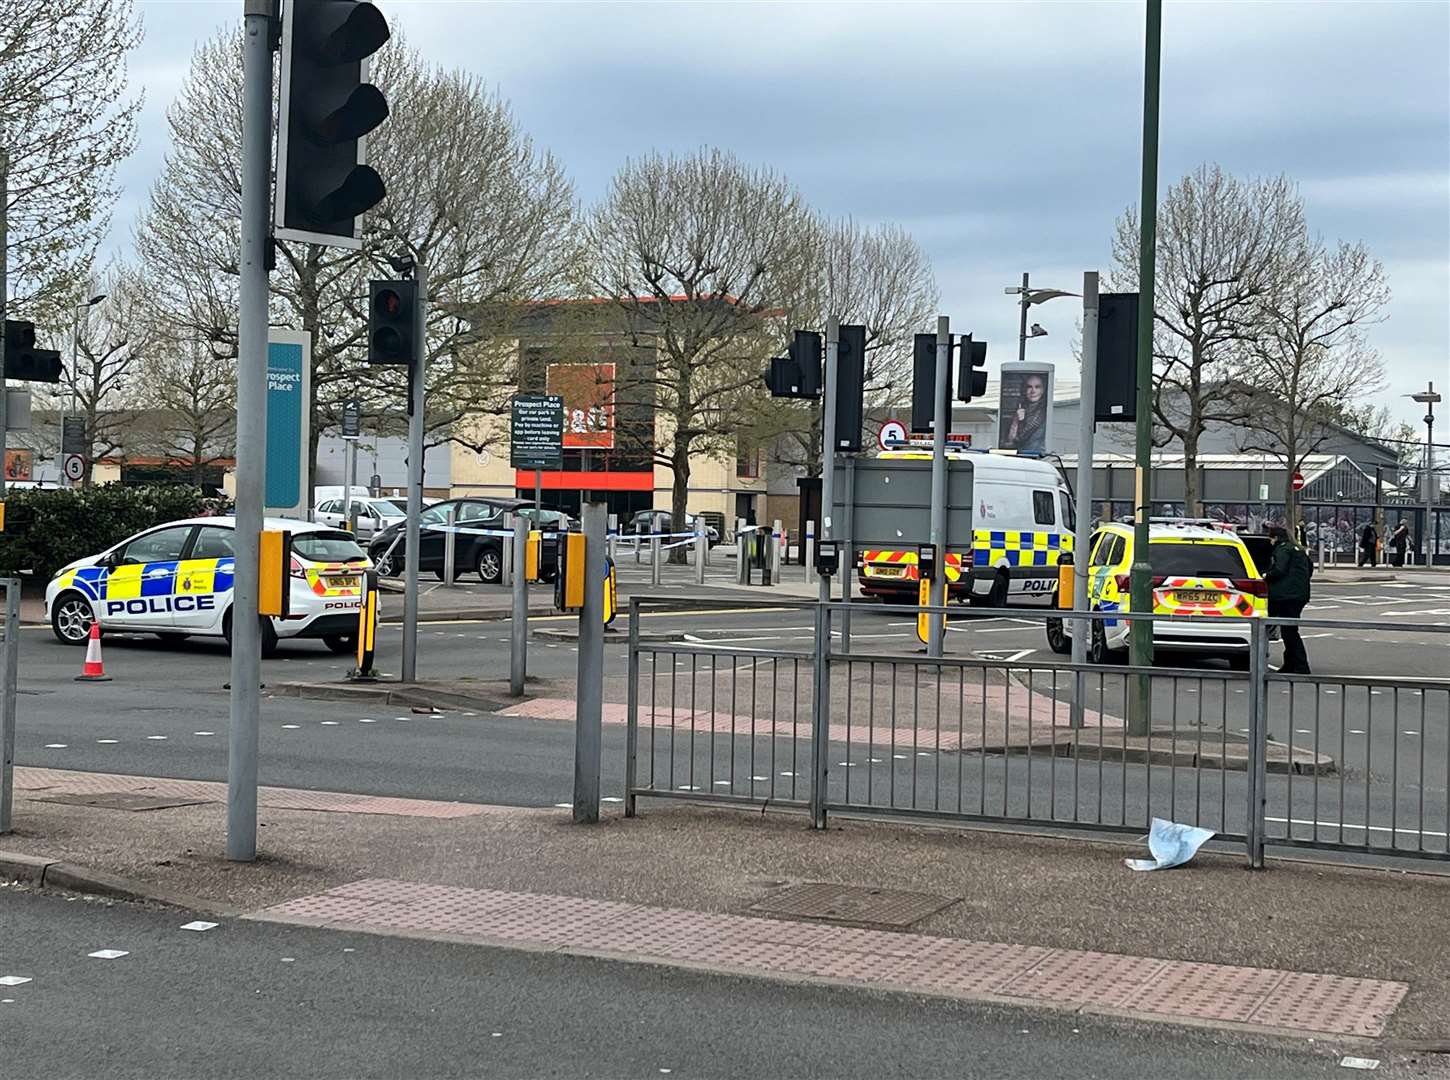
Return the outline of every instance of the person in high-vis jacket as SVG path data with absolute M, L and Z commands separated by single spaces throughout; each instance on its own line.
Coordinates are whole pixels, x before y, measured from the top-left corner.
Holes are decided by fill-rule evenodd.
M 1270 618 L 1299 619 L 1310 597 L 1311 563 L 1305 551 L 1291 540 L 1286 528 L 1277 525 L 1269 527 L 1268 532 L 1273 541 L 1272 561 L 1264 576 L 1268 586 L 1268 614 Z M 1284 648 L 1283 661 L 1279 670 L 1284 673 L 1307 675 L 1311 672 L 1301 634 L 1297 625 L 1285 624 L 1280 628 Z

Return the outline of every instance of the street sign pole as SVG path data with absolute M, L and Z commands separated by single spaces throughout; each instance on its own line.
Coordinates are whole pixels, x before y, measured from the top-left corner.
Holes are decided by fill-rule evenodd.
M 425 406 L 427 277 L 422 257 L 415 257 L 414 274 L 417 285 L 414 334 L 415 352 L 409 375 L 408 479 L 405 551 L 405 582 L 402 671 L 402 682 L 416 682 L 416 670 L 419 605 L 418 581 L 420 550 L 423 474 L 424 410 Z
M 828 317 L 826 330 L 823 411 L 821 514 L 822 528 L 819 540 L 834 538 L 835 533 L 832 525 L 835 446 L 836 442 L 836 412 L 835 405 L 838 381 L 837 362 L 840 324 L 837 315 Z M 819 581 L 819 600 L 823 603 L 831 601 L 829 576 L 821 575 Z
M 1089 559 L 1092 530 L 1092 510 L 1099 301 L 1099 274 L 1095 271 L 1084 272 L 1082 293 L 1083 303 L 1082 362 L 1079 413 L 1080 424 L 1075 499 L 1075 525 L 1073 547 L 1073 609 L 1077 612 L 1088 612 Z M 1087 692 L 1086 679 L 1082 668 L 1087 658 L 1087 642 L 1092 629 L 1092 621 L 1084 619 L 1075 622 L 1071 639 L 1071 661 L 1076 666 L 1070 723 L 1073 728 L 1084 727 L 1084 702 Z
M 937 349 L 934 390 L 933 437 L 930 524 L 930 540 L 936 555 L 930 588 L 929 599 L 932 606 L 944 608 L 946 600 L 945 576 L 946 512 L 947 465 L 945 451 L 947 434 L 951 424 L 947 387 L 948 373 L 951 356 L 951 341 L 948 316 L 939 316 L 937 322 Z M 928 657 L 939 658 L 943 655 L 945 620 L 940 613 L 929 615 Z
M 355 400 L 350 400 L 343 405 L 342 437 L 346 444 L 345 489 L 343 507 L 343 518 L 346 526 L 356 535 L 357 523 L 353 513 L 353 488 L 356 483 L 357 441 L 360 435 L 360 404 Z
M 524 692 L 527 669 L 528 599 L 527 554 L 529 525 L 523 515 L 516 513 L 513 517 L 513 572 L 510 647 L 510 695 L 520 697 Z
M 229 723 L 226 858 L 235 861 L 253 861 L 256 857 L 258 738 L 260 700 L 259 548 L 262 529 L 266 443 L 267 344 L 267 273 L 264 266 L 267 235 L 272 114 L 272 56 L 270 44 L 271 0 L 244 0 L 242 179 L 237 384 L 237 461 Z
M 606 503 L 586 501 L 580 509 L 585 540 L 585 574 L 584 603 L 579 615 L 576 714 L 576 725 L 573 818 L 574 824 L 597 823 L 599 819 L 602 733 L 602 691 L 604 648 L 604 598 L 607 568 L 605 541 L 607 526 L 607 508 Z

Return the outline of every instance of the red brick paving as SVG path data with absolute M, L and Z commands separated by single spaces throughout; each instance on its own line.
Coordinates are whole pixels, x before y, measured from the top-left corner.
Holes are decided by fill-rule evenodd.
M 879 989 L 1132 1015 L 1147 1019 L 1225 1024 L 1280 1032 L 1377 1037 L 1409 989 L 1405 983 L 996 943 L 656 907 L 568 897 L 369 879 L 265 909 L 249 918 L 378 932 L 403 931 L 475 942 L 599 955 L 639 962 L 674 963 L 746 974 L 847 981 Z

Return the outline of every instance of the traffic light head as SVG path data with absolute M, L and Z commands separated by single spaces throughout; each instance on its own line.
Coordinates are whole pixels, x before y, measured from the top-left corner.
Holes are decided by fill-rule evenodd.
M 937 339 L 935 334 L 919 333 L 914 336 L 911 423 L 911 431 L 915 433 L 931 432 L 935 409 L 934 388 L 936 365 Z
M 371 281 L 368 326 L 368 361 L 372 364 L 408 366 L 416 359 L 415 334 L 416 282 L 412 280 Z
M 958 381 L 959 401 L 969 402 L 978 397 L 985 395 L 987 387 L 987 374 L 985 370 L 987 342 L 973 342 L 970 334 L 961 340 L 959 363 Z
M 835 413 L 835 450 L 839 452 L 859 452 L 862 447 L 862 428 L 864 405 L 865 349 L 867 333 L 865 325 L 841 325 L 839 329 L 837 358 Z
M 774 358 L 769 361 L 769 367 L 763 372 L 763 380 L 772 397 L 781 398 L 801 398 L 809 396 L 802 392 L 802 374 L 795 360 L 788 358 Z
M 35 349 L 35 328 L 32 322 L 17 320 L 6 320 L 4 326 L 5 349 L 3 377 L 14 380 L 53 383 L 57 383 L 61 380 L 62 368 L 59 351 Z
M 793 334 L 790 350 L 790 358 L 796 366 L 800 375 L 800 397 L 819 397 L 822 392 L 822 339 L 820 333 L 796 329 Z
M 382 92 L 367 82 L 366 60 L 390 38 L 386 21 L 376 6 L 363 0 L 287 0 L 283 35 L 276 221 L 278 237 L 348 247 L 360 247 L 355 218 L 381 201 L 387 191 L 381 177 L 365 163 L 364 138 L 388 117 L 389 109 Z

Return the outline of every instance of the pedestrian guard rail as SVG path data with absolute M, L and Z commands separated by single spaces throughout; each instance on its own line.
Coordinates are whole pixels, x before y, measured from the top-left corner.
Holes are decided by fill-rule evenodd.
M 688 612 L 691 601 L 636 596 L 630 600 L 625 811 L 633 816 L 642 798 L 803 809 L 822 827 L 830 813 L 1143 835 L 1155 817 L 1212 829 L 1220 841 L 1242 845 L 1251 866 L 1262 867 L 1266 848 L 1309 848 L 1375 857 L 1450 860 L 1450 678 L 1281 674 L 1269 664 L 1270 626 L 1355 632 L 1388 651 L 1404 633 L 1430 634 L 1450 647 L 1450 621 L 1438 625 L 1267 618 L 1230 620 L 1246 630 L 1247 671 L 1186 660 L 1179 665 L 1079 664 L 993 647 L 998 638 L 973 634 L 981 619 L 1015 619 L 1039 630 L 1048 618 L 1084 625 L 1109 618 L 1160 625 L 1182 617 L 1037 609 L 887 608 L 870 603 L 710 602 L 710 608 L 748 615 L 753 608 L 792 612 L 810 624 L 798 649 L 741 642 L 750 633 L 732 629 L 729 642 L 642 640 L 639 620 L 646 611 Z M 951 611 L 948 655 L 931 659 L 915 650 L 915 635 L 884 633 L 880 624 Z M 1146 717 L 1133 716 L 1136 700 L 1147 701 Z

